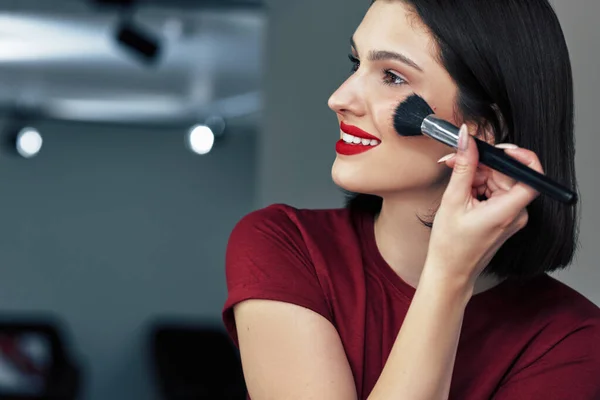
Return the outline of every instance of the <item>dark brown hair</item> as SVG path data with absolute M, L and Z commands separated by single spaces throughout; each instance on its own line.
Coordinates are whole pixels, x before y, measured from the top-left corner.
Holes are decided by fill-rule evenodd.
M 496 0 L 492 1 L 470 0 L 399 0 L 409 5 L 435 38 L 439 51 L 439 59 L 458 87 L 457 111 L 465 121 L 491 125 L 495 129 L 495 142 L 510 142 L 535 152 L 540 159 L 546 175 L 577 191 L 575 167 L 573 84 L 569 53 L 557 16 L 547 0 Z M 566 267 L 572 261 L 577 247 L 578 227 L 578 209 L 552 200 L 544 196 L 540 196 L 528 206 L 529 220 L 527 226 L 508 240 L 497 253 L 485 272 L 503 278 L 522 280 Z M 355 210 L 377 214 L 381 209 L 382 199 L 376 196 L 361 194 L 350 194 L 346 205 Z M 421 220 L 430 227 L 431 222 Z

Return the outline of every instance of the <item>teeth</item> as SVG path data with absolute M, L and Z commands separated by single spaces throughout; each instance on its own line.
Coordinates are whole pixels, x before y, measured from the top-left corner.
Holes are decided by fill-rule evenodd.
M 365 139 L 357 137 L 354 136 L 346 133 L 344 133 L 342 137 L 342 140 L 347 143 L 352 144 L 362 145 L 369 146 L 374 146 L 379 145 L 380 141 L 373 139 Z

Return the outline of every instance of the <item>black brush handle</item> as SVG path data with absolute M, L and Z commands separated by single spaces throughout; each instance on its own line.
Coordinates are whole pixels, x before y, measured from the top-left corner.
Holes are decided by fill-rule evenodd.
M 558 201 L 571 205 L 577 203 L 578 197 L 576 193 L 546 176 L 532 169 L 506 154 L 504 150 L 491 145 L 484 141 L 474 138 L 479 152 L 479 161 L 493 169 L 528 185 L 540 193 L 544 194 Z
M 491 145 L 477 138 L 473 137 L 477 145 L 479 152 L 479 161 L 493 169 L 498 171 L 518 181 L 525 183 L 540 193 L 548 196 L 553 199 L 570 205 L 575 204 L 578 200 L 577 194 L 568 188 L 556 182 L 543 174 L 539 173 L 506 154 L 504 150 Z M 449 122 L 439 118 L 432 114 L 426 117 L 422 122 L 421 129 L 422 133 L 451 147 L 458 148 L 459 128 Z

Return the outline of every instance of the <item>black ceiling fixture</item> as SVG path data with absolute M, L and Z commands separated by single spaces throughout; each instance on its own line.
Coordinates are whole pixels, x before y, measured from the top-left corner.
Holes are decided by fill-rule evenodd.
M 135 23 L 133 19 L 135 8 L 142 5 L 147 6 L 162 6 L 170 8 L 262 8 L 263 4 L 263 0 L 91 0 L 94 5 L 101 8 L 115 10 L 121 14 L 121 18 L 115 32 L 115 40 L 123 48 L 135 56 L 144 63 L 152 65 L 158 63 L 162 49 L 162 43 L 161 38 L 157 35 Z
M 119 24 L 116 28 L 114 37 L 117 43 L 123 48 L 143 62 L 151 65 L 156 64 L 159 59 L 162 48 L 162 44 L 159 36 L 142 27 L 133 20 L 133 16 L 135 9 L 139 2 L 135 0 L 93 0 L 96 6 L 104 8 L 108 8 L 117 10 L 121 16 Z

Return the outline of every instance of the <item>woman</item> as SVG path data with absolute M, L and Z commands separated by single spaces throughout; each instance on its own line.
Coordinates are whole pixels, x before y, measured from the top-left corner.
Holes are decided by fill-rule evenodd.
M 279 204 L 251 213 L 238 223 L 230 238 L 227 254 L 228 299 L 223 314 L 226 326 L 239 347 L 249 394 L 252 399 L 567 399 L 591 400 L 600 398 L 600 310 L 580 294 L 546 274 L 569 265 L 576 246 L 576 209 L 550 200 L 527 187 L 477 163 L 477 149 L 467 132 L 505 149 L 510 156 L 574 188 L 573 95 L 568 53 L 560 26 L 547 0 L 456 0 L 376 0 L 351 38 L 353 73 L 328 101 L 341 124 L 341 139 L 364 147 L 350 155 L 340 146 L 331 172 L 336 185 L 355 194 L 344 210 L 300 210 Z M 448 158 L 449 148 L 427 137 L 403 137 L 393 130 L 393 113 L 399 103 L 415 92 L 424 98 L 439 116 L 462 127 L 460 150 Z

